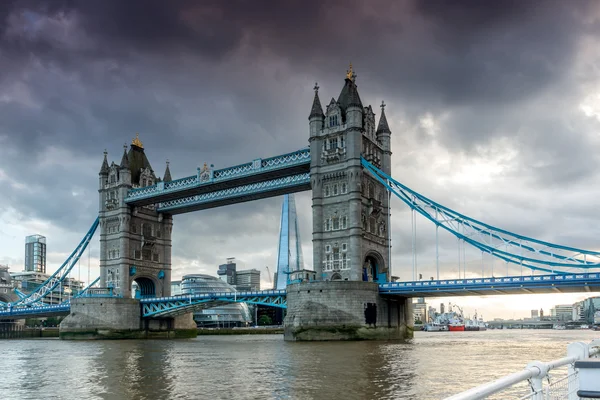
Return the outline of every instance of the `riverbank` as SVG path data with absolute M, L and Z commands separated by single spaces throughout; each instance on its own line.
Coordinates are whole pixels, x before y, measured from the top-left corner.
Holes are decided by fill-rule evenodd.
M 249 328 L 198 328 L 198 336 L 205 335 L 242 335 L 265 334 L 283 334 L 283 327 L 273 327 L 265 328 L 259 327 L 255 328 L 251 327 Z
M 23 327 L 17 326 L 19 327 L 11 327 L 11 329 L 0 329 L 0 339 L 25 339 L 48 338 L 59 338 L 59 327 L 48 328 L 50 327 L 40 328 L 33 328 Z

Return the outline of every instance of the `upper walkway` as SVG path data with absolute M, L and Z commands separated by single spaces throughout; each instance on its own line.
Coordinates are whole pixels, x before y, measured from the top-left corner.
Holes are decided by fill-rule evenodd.
M 280 194 L 275 189 L 286 189 L 283 193 L 310 189 L 309 173 L 311 156 L 309 147 L 294 152 L 263 159 L 258 159 L 239 165 L 222 169 L 212 170 L 205 165 L 203 169 L 198 169 L 197 174 L 168 182 L 159 182 L 154 185 L 130 190 L 125 201 L 128 205 L 139 206 L 157 204 L 159 211 L 174 214 L 181 210 L 183 205 L 190 206 L 194 203 L 196 209 L 215 207 L 240 201 L 232 201 L 237 197 L 255 195 L 244 201 L 257 199 L 256 193 L 274 192 L 263 198 Z
M 442 297 L 465 296 L 476 296 L 518 294 L 563 293 L 568 293 L 600 291 L 600 273 L 586 273 L 582 274 L 568 274 L 544 275 L 480 278 L 455 279 L 403 282 L 393 282 L 380 285 L 380 293 L 404 297 Z

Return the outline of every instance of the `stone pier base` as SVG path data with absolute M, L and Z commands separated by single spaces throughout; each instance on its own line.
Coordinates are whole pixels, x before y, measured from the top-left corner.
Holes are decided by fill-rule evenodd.
M 71 300 L 71 313 L 60 323 L 60 338 L 68 340 L 83 339 L 135 339 L 158 338 L 185 338 L 196 337 L 197 333 L 196 327 L 191 313 L 172 318 L 154 319 L 141 319 L 141 304 L 137 299 L 117 298 L 77 298 Z
M 406 298 L 388 298 L 380 296 L 378 292 L 378 284 L 370 282 L 332 281 L 321 281 L 288 285 L 287 290 L 287 314 L 284 321 L 284 338 L 288 341 L 364 340 L 400 340 L 413 338 L 413 325 L 411 300 Z

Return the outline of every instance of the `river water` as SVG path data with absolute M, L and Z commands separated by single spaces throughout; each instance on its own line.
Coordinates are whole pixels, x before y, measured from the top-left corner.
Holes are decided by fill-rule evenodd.
M 439 399 L 521 369 L 531 360 L 548 361 L 566 356 L 566 345 L 575 341 L 587 342 L 600 337 L 600 332 L 586 331 L 526 330 L 490 330 L 483 332 L 417 332 L 410 343 L 384 342 L 344 342 L 288 343 L 279 335 L 205 336 L 192 340 L 170 341 L 64 341 L 53 339 L 0 341 L 0 399 L 304 399 Z M 511 398 L 505 395 L 497 398 Z

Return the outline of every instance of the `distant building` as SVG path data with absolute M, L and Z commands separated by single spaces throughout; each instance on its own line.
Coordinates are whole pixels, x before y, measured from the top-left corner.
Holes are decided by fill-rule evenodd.
M 181 285 L 181 280 L 177 281 L 171 281 L 171 295 L 174 296 L 180 295 L 182 294 Z
M 228 327 L 245 326 L 252 321 L 251 315 L 248 306 L 244 303 L 232 303 L 201 310 L 194 313 L 194 319 L 198 327 Z M 209 275 L 201 274 L 192 274 L 183 276 L 181 283 L 181 295 L 221 292 L 232 292 L 236 290 L 233 287 L 220 279 Z
M 534 319 L 539 318 L 539 314 L 537 309 L 535 310 L 531 310 L 531 318 Z
M 25 294 L 29 294 L 40 288 L 50 277 L 50 275 L 32 271 L 27 271 L 23 272 L 19 272 L 11 273 L 12 286 Z M 77 280 L 72 278 L 65 278 L 61 283 L 52 290 L 53 291 L 43 298 L 42 302 L 48 304 L 58 304 L 74 296 L 83 289 L 83 282 Z
M 235 286 L 238 291 L 256 291 L 260 290 L 260 271 L 253 269 L 248 270 L 236 271 L 236 281 Z
M 11 302 L 11 294 L 13 289 L 11 281 L 11 277 L 8 271 L 8 266 L 0 265 L 0 301 L 5 302 Z
M 445 312 L 445 307 L 444 303 L 440 303 L 440 314 L 444 314 Z
M 414 320 L 417 321 L 421 321 L 422 323 L 426 323 L 427 321 L 427 305 L 425 302 L 424 298 L 417 298 L 415 303 L 413 303 L 413 312 Z
M 39 235 L 26 236 L 25 253 L 25 267 L 24 271 L 29 272 L 36 272 L 44 274 L 46 273 L 46 237 Z
M 236 285 L 236 267 L 235 258 L 227 258 L 226 263 L 219 265 L 217 272 L 218 278 L 231 285 Z
M 573 305 L 556 305 L 555 307 L 551 309 L 551 317 L 556 320 L 559 321 L 570 321 L 572 320 L 573 310 Z

